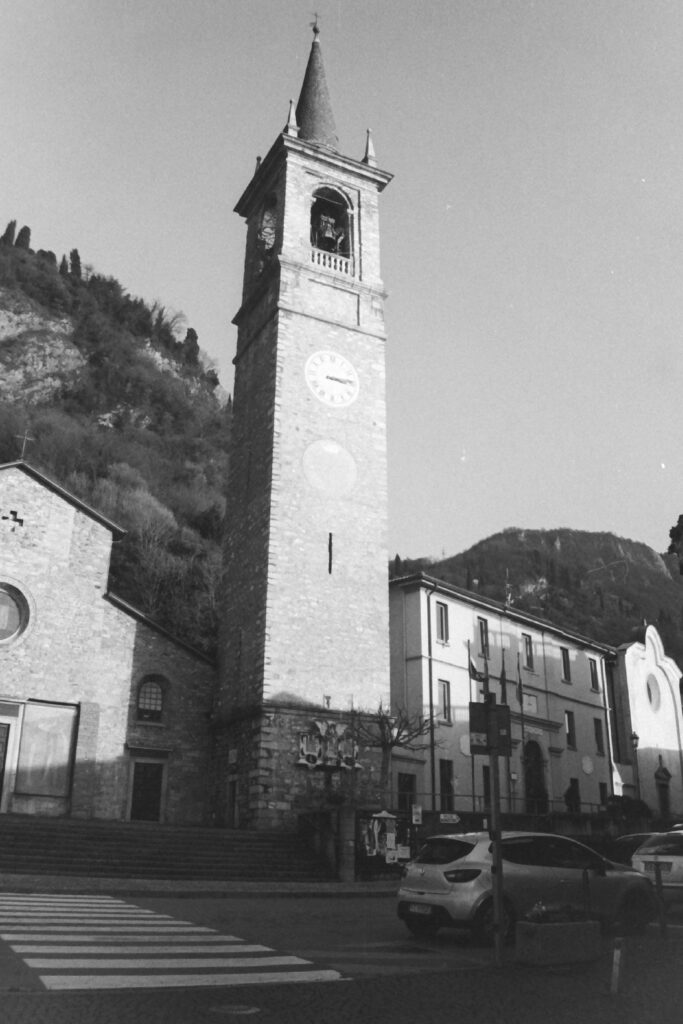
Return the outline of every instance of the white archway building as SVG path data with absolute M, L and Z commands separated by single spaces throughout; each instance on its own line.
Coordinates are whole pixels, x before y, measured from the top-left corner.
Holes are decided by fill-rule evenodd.
M 650 807 L 656 818 L 683 817 L 683 714 L 681 708 L 681 673 L 675 661 L 666 655 L 660 635 L 654 626 L 647 626 L 644 643 L 637 642 L 619 648 L 617 653 L 618 675 L 622 685 L 614 695 L 615 793 L 640 798 Z

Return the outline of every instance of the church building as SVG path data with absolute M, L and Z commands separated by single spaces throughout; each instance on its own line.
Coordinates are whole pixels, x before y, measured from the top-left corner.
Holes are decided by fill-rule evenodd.
M 247 225 L 242 300 L 234 320 L 238 330 L 218 669 L 198 652 L 178 642 L 108 591 L 110 548 L 124 532 L 24 461 L 0 467 L 0 759 L 3 811 L 271 828 L 295 826 L 298 812 L 342 800 L 345 792 L 376 800 L 380 754 L 357 740 L 358 717 L 390 706 L 389 668 L 384 291 L 380 274 L 378 198 L 392 176 L 377 167 L 369 131 L 361 160 L 346 156 L 339 147 L 316 28 L 299 101 L 235 207 Z
M 275 827 L 337 785 L 344 773 L 368 782 L 373 771 L 359 769 L 351 725 L 353 715 L 389 706 L 384 288 L 380 274 L 378 198 L 392 176 L 377 167 L 369 132 L 362 160 L 340 152 L 316 28 L 299 101 L 236 205 L 247 226 L 242 303 L 234 319 L 237 329 L 231 463 L 227 502 L 224 568 L 225 581 L 216 718 L 220 807 L 228 823 Z
M 502 794 L 509 814 L 600 813 L 613 795 L 644 798 L 662 818 L 683 805 L 683 722 L 679 671 L 651 627 L 643 644 L 617 650 L 420 573 L 388 582 L 384 287 L 380 269 L 379 199 L 392 176 L 378 167 L 369 131 L 359 159 L 344 154 L 339 145 L 316 27 L 298 103 L 235 205 L 246 226 L 244 280 L 238 312 L 233 411 L 217 665 L 108 591 L 111 544 L 123 541 L 123 530 L 23 460 L 0 466 L 0 812 L 268 829 L 295 829 L 300 816 L 338 809 L 402 810 L 408 819 L 417 805 L 450 817 L 463 810 L 482 815 L 490 805 L 490 765 L 470 747 L 469 705 L 493 697 L 509 711 L 510 731 Z M 428 730 L 421 750 L 393 750 L 377 721 L 392 728 L 389 711 L 405 711 Z
M 23 461 L 0 466 L 0 812 L 192 823 L 203 823 L 209 814 L 210 789 L 204 784 L 209 767 L 208 724 L 212 705 L 215 671 L 213 664 L 198 651 L 184 645 L 107 590 L 112 543 L 122 540 L 123 530 Z

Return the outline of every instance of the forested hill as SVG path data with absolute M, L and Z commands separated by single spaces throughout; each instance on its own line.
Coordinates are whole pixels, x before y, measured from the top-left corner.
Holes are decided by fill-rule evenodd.
M 119 282 L 85 267 L 76 248 L 59 260 L 51 250 L 31 250 L 30 230 L 10 222 L 0 241 L 0 463 L 20 459 L 24 445 L 26 460 L 128 531 L 126 539 L 113 547 L 111 589 L 182 639 L 211 653 L 216 639 L 215 593 L 218 582 L 231 401 L 221 391 L 215 370 L 201 352 L 196 332 L 162 306 L 130 296 Z
M 128 531 L 127 537 L 113 549 L 110 589 L 181 638 L 211 654 L 215 645 L 220 553 L 231 407 L 214 371 L 200 351 L 198 335 L 162 306 L 130 296 L 119 282 L 83 265 L 77 249 L 59 258 L 51 251 L 31 249 L 31 232 L 11 222 L 0 239 L 0 463 L 19 459 L 24 445 L 26 460 Z M 439 560 L 394 560 L 393 574 L 421 569 L 445 580 L 523 609 L 597 640 L 617 645 L 642 636 L 644 622 L 657 625 L 669 654 L 683 666 L 683 584 L 676 555 L 660 555 L 643 544 L 603 534 L 560 529 L 549 531 L 510 529 L 484 540 L 462 554 Z
M 563 529 L 541 531 L 511 528 L 482 541 L 463 553 L 439 560 L 422 559 L 402 560 L 398 556 L 392 567 L 393 575 L 420 570 L 503 603 L 508 598 L 514 607 L 527 611 L 591 638 L 615 645 L 643 638 L 643 623 L 656 625 L 668 653 L 683 667 L 683 585 L 677 555 L 660 555 L 643 543 L 621 539 L 609 533 L 595 533 Z

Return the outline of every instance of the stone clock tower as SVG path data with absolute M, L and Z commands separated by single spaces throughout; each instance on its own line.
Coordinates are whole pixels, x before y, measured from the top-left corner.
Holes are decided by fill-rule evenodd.
M 389 704 L 387 509 L 385 415 L 385 334 L 379 256 L 378 196 L 392 176 L 377 168 L 370 135 L 361 161 L 340 154 L 316 29 L 299 101 L 235 208 L 248 225 L 242 303 L 234 321 L 238 328 L 226 535 L 219 694 L 215 716 L 219 779 L 218 818 L 233 826 L 268 827 L 292 825 L 298 812 L 315 805 L 347 770 L 361 786 L 374 776 L 371 753 L 354 746 L 351 715 Z

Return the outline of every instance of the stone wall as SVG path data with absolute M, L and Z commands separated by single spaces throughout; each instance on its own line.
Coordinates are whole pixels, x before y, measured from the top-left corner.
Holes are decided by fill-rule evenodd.
M 381 750 L 360 746 L 352 767 L 317 764 L 313 766 L 302 757 L 302 737 L 324 731 L 328 726 L 337 727 L 340 734 L 348 729 L 352 734 L 354 727 L 352 714 L 323 708 L 270 703 L 237 717 L 215 722 L 217 760 L 215 778 L 224 781 L 217 800 L 220 816 L 217 823 L 249 828 L 296 830 L 302 817 L 310 813 L 338 809 L 342 805 L 380 808 Z M 233 820 L 228 814 L 230 802 L 228 788 L 232 782 L 235 804 Z
M 26 701 L 73 705 L 79 712 L 72 787 L 68 798 L 11 793 L 18 749 L 15 742 L 4 788 L 5 809 L 21 812 L 121 819 L 129 814 L 131 772 L 135 756 L 158 757 L 167 765 L 163 820 L 179 822 L 207 821 L 210 815 L 206 779 L 209 763 L 209 724 L 216 670 L 202 655 L 177 643 L 143 617 L 106 594 L 113 528 L 75 499 L 69 500 L 34 473 L 15 465 L 0 470 L 0 583 L 14 587 L 24 598 L 27 612 L 23 633 L 0 643 L 0 709 L 15 716 L 12 729 L 20 731 Z M 137 721 L 137 696 L 140 679 L 153 672 L 166 679 L 163 713 L 159 723 Z

